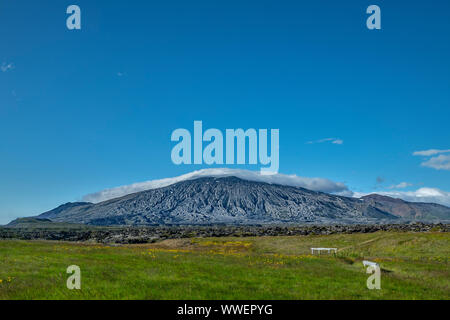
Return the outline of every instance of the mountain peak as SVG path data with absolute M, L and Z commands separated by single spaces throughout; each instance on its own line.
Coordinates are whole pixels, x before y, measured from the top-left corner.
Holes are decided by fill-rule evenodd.
M 351 195 L 351 193 L 345 184 L 322 178 L 313 178 L 282 174 L 264 175 L 257 171 L 244 170 L 240 169 L 220 168 L 212 168 L 194 171 L 177 177 L 153 180 L 107 189 L 84 196 L 84 200 L 90 202 L 97 203 L 134 193 L 169 186 L 182 181 L 188 181 L 206 177 L 220 178 L 221 177 L 234 177 L 250 181 L 304 188 L 314 191 Z
M 84 203 L 59 207 L 40 216 L 59 222 L 81 223 L 99 225 L 209 224 L 240 224 L 297 223 L 314 222 L 318 223 L 355 222 L 366 222 L 370 220 L 391 219 L 397 219 L 394 215 L 372 207 L 357 199 L 317 192 L 302 188 L 265 182 L 252 181 L 231 175 L 223 177 L 201 177 L 191 180 L 185 180 L 160 188 L 143 191 L 108 200 L 95 204 Z
M 390 221 L 400 218 L 415 220 L 426 220 L 435 219 L 450 220 L 450 208 L 434 204 L 414 203 L 375 194 L 358 199 L 309 190 L 301 187 L 248 180 L 238 176 L 229 175 L 227 176 L 204 176 L 183 180 L 167 186 L 129 194 L 95 204 L 86 202 L 67 203 L 39 216 L 56 222 L 77 223 L 96 225 L 123 225 L 226 224 L 339 223 L 362 223 Z

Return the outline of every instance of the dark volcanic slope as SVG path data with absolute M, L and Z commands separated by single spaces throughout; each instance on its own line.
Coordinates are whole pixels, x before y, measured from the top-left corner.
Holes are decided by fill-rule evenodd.
M 96 204 L 84 203 L 67 204 L 38 216 L 60 222 L 83 223 L 98 225 L 108 225 L 189 224 L 230 223 L 271 223 L 294 222 L 364 222 L 371 218 L 380 219 L 395 219 L 396 217 L 384 211 L 368 205 L 361 200 L 316 192 L 300 188 L 249 181 L 233 177 L 215 178 L 211 177 L 185 181 L 166 187 L 137 193 Z
M 59 222 L 82 223 L 96 225 L 135 225 L 166 224 L 201 224 L 224 223 L 237 224 L 282 223 L 300 223 L 304 222 L 327 223 L 363 223 L 375 220 L 396 219 L 400 217 L 409 219 L 420 218 L 431 218 L 450 219 L 450 208 L 433 204 L 417 204 L 387 197 L 378 198 L 374 196 L 369 196 L 362 199 L 349 198 L 292 187 L 244 180 L 234 177 L 217 178 L 209 177 L 180 182 L 163 188 L 145 191 L 95 204 L 89 203 L 69 203 L 38 216 Z

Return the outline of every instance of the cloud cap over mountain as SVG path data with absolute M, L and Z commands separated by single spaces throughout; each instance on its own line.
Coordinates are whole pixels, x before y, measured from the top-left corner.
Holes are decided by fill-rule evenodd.
M 295 175 L 278 174 L 270 175 L 261 175 L 259 171 L 254 171 L 238 169 L 220 168 L 215 168 L 211 169 L 204 169 L 191 172 L 177 177 L 146 181 L 104 190 L 83 196 L 83 201 L 96 203 L 112 199 L 134 193 L 168 186 L 186 180 L 192 180 L 203 177 L 225 177 L 234 176 L 245 180 L 298 187 L 300 187 L 314 191 L 319 191 L 329 193 L 335 193 L 341 195 L 351 196 L 353 194 L 346 185 L 340 182 L 336 182 L 323 178 L 314 178 L 302 177 Z
M 82 200 L 88 202 L 97 203 L 124 196 L 133 193 L 165 187 L 182 181 L 193 180 L 204 177 L 225 177 L 234 176 L 245 180 L 305 188 L 310 190 L 357 198 L 373 193 L 369 192 L 364 193 L 351 191 L 344 183 L 339 182 L 335 182 L 325 178 L 311 178 L 298 176 L 294 174 L 290 175 L 285 174 L 265 175 L 261 175 L 259 171 L 254 171 L 238 169 L 222 168 L 209 168 L 195 171 L 175 177 L 169 178 L 152 180 L 116 187 L 85 195 Z M 398 185 L 389 187 L 387 191 L 380 190 L 375 193 L 414 202 L 424 202 L 441 204 L 446 206 L 450 206 L 450 193 L 436 188 L 429 188 L 425 187 L 412 191 L 401 191 L 397 189 L 413 185 L 405 182 Z

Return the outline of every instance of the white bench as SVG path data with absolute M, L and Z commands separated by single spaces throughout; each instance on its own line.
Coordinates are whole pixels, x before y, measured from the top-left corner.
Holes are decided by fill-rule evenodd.
M 362 261 L 364 262 L 362 262 L 365 267 L 369 266 L 378 267 L 379 267 L 379 264 L 377 263 L 365 260 Z
M 336 252 L 337 254 L 337 248 L 311 248 L 311 254 L 315 254 L 314 253 L 316 250 L 319 254 L 323 251 L 326 251 L 327 253 L 331 253 L 333 250 L 335 254 Z

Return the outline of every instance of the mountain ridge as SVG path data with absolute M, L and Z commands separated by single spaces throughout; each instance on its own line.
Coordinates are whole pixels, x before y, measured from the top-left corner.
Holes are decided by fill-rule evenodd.
M 450 208 L 435 204 L 416 204 L 401 200 L 401 209 L 394 206 L 400 199 L 391 198 L 387 199 L 369 195 L 359 199 L 341 196 L 310 190 L 304 188 L 244 180 L 236 177 L 204 177 L 193 180 L 186 180 L 164 187 L 130 194 L 98 203 L 81 202 L 65 204 L 38 216 L 58 222 L 81 223 L 95 225 L 148 225 L 187 224 L 252 224 L 285 223 L 359 223 L 389 221 L 400 219 L 450 219 Z

